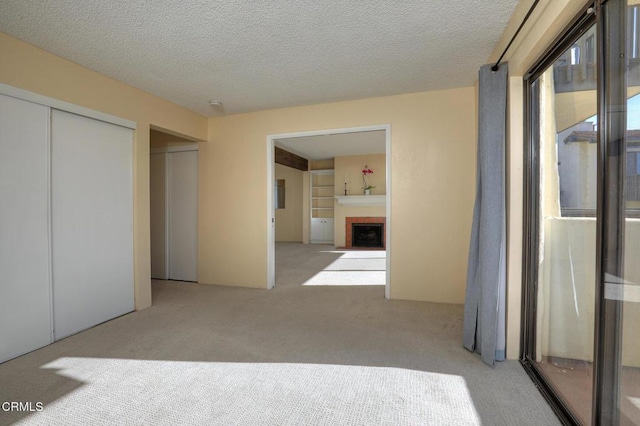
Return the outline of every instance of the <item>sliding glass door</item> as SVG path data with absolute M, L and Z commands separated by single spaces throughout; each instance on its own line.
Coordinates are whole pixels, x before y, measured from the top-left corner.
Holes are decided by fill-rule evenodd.
M 529 360 L 553 392 L 581 423 L 591 423 L 593 370 L 596 257 L 597 165 L 597 99 L 596 26 L 592 18 L 580 25 L 563 42 L 553 56 L 554 60 L 542 67 L 530 84 L 530 101 L 532 126 L 535 130 L 532 135 L 532 157 L 536 159 L 536 177 L 532 185 L 536 206 L 536 233 L 532 234 L 536 259 L 534 264 L 535 280 L 531 303 L 535 313 L 532 318 L 535 334 Z
M 606 330 L 611 329 L 612 338 L 605 334 L 600 340 L 603 347 L 602 362 L 616 366 L 609 373 L 606 368 L 600 376 L 604 384 L 601 395 L 604 399 L 610 391 L 615 397 L 611 406 L 603 403 L 603 411 L 600 417 L 602 422 L 610 421 L 624 425 L 640 425 L 640 0 L 628 0 L 611 5 L 603 17 L 603 24 L 611 28 L 609 44 L 610 65 L 608 70 L 611 94 L 606 106 L 610 118 L 609 140 L 611 145 L 605 154 L 610 167 L 609 174 L 617 174 L 618 180 L 611 179 L 609 185 L 610 202 L 618 206 L 614 224 L 607 225 L 611 228 L 609 241 L 615 245 L 609 249 L 609 256 L 618 263 L 604 272 L 604 291 L 605 317 L 603 323 Z
M 525 220 L 526 236 L 525 291 L 523 329 L 523 364 L 563 418 L 577 424 L 640 425 L 640 285 L 640 197 L 640 0 L 610 0 L 589 5 L 526 78 L 528 135 Z
M 640 1 L 630 2 L 635 3 L 629 11 L 629 26 L 634 35 L 633 39 L 628 45 L 629 66 L 627 112 L 627 128 L 626 141 L 627 145 L 625 203 L 625 267 L 621 340 L 622 349 L 621 388 L 621 417 L 629 424 L 633 424 L 633 418 L 636 424 L 640 424 Z

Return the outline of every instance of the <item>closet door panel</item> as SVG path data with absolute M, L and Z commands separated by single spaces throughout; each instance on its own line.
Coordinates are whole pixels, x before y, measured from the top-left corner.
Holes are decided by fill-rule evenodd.
M 52 341 L 51 308 L 50 259 L 48 202 L 49 198 L 49 108 L 44 106 L 6 96 L 0 94 L 0 321 L 0 363 L 48 344 Z
M 169 278 L 174 280 L 197 281 L 197 212 L 198 192 L 197 181 L 198 151 L 184 151 L 168 153 L 168 170 L 169 224 Z
M 52 178 L 52 219 L 54 338 L 60 339 L 134 310 L 133 233 L 133 189 L 132 178 L 133 132 L 129 129 L 57 110 L 52 110 L 51 156 Z

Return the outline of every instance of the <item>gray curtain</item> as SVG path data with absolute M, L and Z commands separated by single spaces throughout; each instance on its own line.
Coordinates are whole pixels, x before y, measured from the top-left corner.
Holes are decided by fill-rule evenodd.
M 467 282 L 464 316 L 463 344 L 466 349 L 480 353 L 483 361 L 490 366 L 505 358 L 505 297 L 506 275 L 505 249 L 506 243 L 505 216 L 505 132 L 508 66 L 504 62 L 496 72 L 491 70 L 492 65 L 484 65 L 479 72 L 479 82 L 477 164 L 477 185 L 468 263 Z

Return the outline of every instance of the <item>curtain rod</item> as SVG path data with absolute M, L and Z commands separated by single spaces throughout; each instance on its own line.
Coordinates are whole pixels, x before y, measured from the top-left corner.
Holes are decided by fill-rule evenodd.
M 518 28 L 506 47 L 493 67 L 491 68 L 494 72 L 499 70 L 500 61 L 501 61 L 508 50 L 518 35 L 524 25 L 527 21 L 530 16 L 540 0 L 535 0 Z

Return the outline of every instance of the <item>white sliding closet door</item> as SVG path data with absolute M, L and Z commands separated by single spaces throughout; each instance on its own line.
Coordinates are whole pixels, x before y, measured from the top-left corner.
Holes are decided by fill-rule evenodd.
M 52 342 L 49 224 L 49 108 L 44 106 L 0 94 L 0 363 L 48 344 Z
M 54 336 L 57 340 L 134 310 L 133 235 L 133 193 L 132 174 L 133 134 L 131 129 L 52 109 L 51 161 L 52 173 L 52 221 Z
M 169 233 L 168 237 L 169 245 L 169 279 L 189 281 L 197 281 L 197 210 L 198 196 L 197 181 L 198 151 L 183 151 L 168 153 L 167 171 L 168 175 L 168 225 Z

